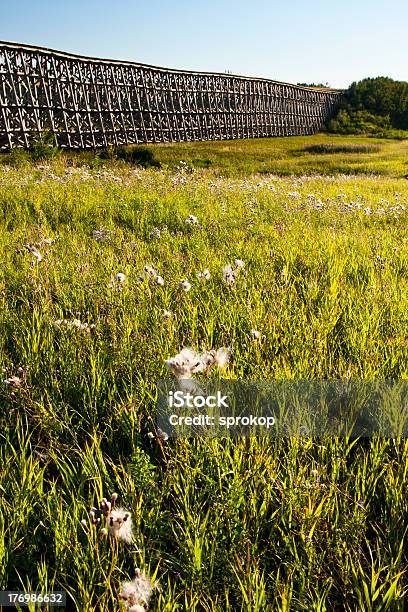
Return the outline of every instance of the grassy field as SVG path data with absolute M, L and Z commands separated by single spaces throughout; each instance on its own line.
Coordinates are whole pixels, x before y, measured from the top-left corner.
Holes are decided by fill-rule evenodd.
M 403 611 L 407 591 L 408 443 L 402 439 L 301 438 L 164 440 L 147 435 L 154 430 L 156 381 L 169 375 L 165 361 L 187 346 L 198 350 L 231 347 L 231 360 L 221 376 L 229 379 L 408 378 L 408 220 L 407 143 L 318 136 L 307 138 L 171 145 L 147 148 L 163 168 L 142 168 L 85 154 L 35 164 L 15 155 L 3 157 L 0 166 L 0 302 L 0 366 L 3 370 L 0 391 L 0 590 L 67 590 L 70 608 L 86 612 L 124 610 L 118 599 L 122 582 L 133 578 L 137 567 L 159 582 L 149 609 L 161 611 Z M 89 509 L 116 491 L 119 505 L 132 513 L 133 537 L 130 543 L 106 536 L 88 518 Z M 225 284 L 221 268 L 241 258 L 246 265 L 231 287 Z M 305 148 L 325 143 L 343 147 L 343 152 Z M 197 273 L 209 268 L 210 279 L 197 279 Z M 192 286 L 186 293 L 178 284 L 185 278 Z M 155 266 L 156 274 L 142 274 L 145 265 Z M 356 152 L 355 144 L 376 148 Z M 199 222 L 185 223 L 190 214 Z
M 247 140 L 204 142 L 195 142 L 132 146 L 123 148 L 119 153 L 122 158 L 147 166 L 158 167 L 175 171 L 181 159 L 194 169 L 207 169 L 218 175 L 227 176 L 246 176 L 250 174 L 275 174 L 280 176 L 356 174 L 379 175 L 399 178 L 408 176 L 408 139 L 404 141 L 322 134 L 312 136 Z M 98 153 L 65 154 L 66 163 L 87 164 L 94 168 L 100 167 L 115 159 L 115 150 Z M 22 151 L 16 150 L 10 155 L 2 155 L 3 163 L 20 165 L 29 160 L 29 156 Z
M 283 138 L 193 143 L 164 144 L 146 147 L 135 147 L 136 159 L 139 151 L 143 161 L 147 151 L 155 162 L 174 169 L 181 158 L 194 167 L 212 169 L 225 176 L 253 173 L 265 174 L 290 175 L 319 174 L 330 175 L 342 173 L 349 174 L 378 174 L 398 177 L 408 175 L 408 141 L 395 141 L 370 138 L 337 136 L 324 134 L 318 134 L 314 136 Z M 325 148 L 319 149 L 319 145 L 329 143 L 331 147 Z M 317 146 L 316 150 L 309 150 Z

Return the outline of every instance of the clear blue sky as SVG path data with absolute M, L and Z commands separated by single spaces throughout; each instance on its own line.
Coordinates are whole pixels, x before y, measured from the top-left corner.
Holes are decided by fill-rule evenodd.
M 367 76 L 390 76 L 395 79 L 408 80 L 408 0 L 143 0 L 0 0 L 0 39 L 45 46 L 76 53 L 194 70 L 223 72 L 229 70 L 236 74 L 259 76 L 290 82 L 327 82 L 336 87 L 342 87 Z

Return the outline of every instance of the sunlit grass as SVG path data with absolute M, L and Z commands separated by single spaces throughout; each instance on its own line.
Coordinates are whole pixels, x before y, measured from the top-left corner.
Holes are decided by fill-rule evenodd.
M 303 177 L 303 168 L 316 163 L 301 150 L 317 138 L 297 143 L 296 177 L 263 176 L 219 178 L 213 170 L 190 170 L 187 144 L 172 149 L 180 170 L 145 170 L 117 164 L 92 169 L 67 167 L 66 157 L 45 166 L 0 167 L 1 230 L 0 235 L 0 360 L 4 380 L 17 375 L 22 383 L 0 385 L 0 556 L 0 589 L 66 590 L 78 610 L 116 610 L 121 581 L 133 577 L 136 566 L 158 577 L 161 585 L 151 609 L 163 610 L 403 610 L 406 589 L 407 443 L 402 440 L 303 439 L 185 440 L 157 443 L 146 436 L 153 426 L 156 381 L 167 375 L 164 361 L 185 346 L 201 349 L 228 346 L 233 350 L 226 378 L 407 378 L 408 281 L 407 240 L 408 185 L 404 179 L 366 176 Z M 133 513 L 135 540 L 133 545 L 97 539 L 94 532 L 86 536 L 79 524 L 91 506 L 114 490 Z M 369 153 L 372 165 L 400 175 L 403 160 L 390 161 L 395 143 L 381 144 L 382 153 Z M 237 165 L 251 172 L 256 146 L 244 143 L 216 143 L 230 148 Z M 245 272 L 231 289 L 223 283 L 222 268 L 236 257 L 245 261 Z M 164 279 L 163 287 L 139 274 L 150 263 Z M 352 152 L 336 159 L 352 172 L 357 159 Z M 54 322 L 63 319 L 89 325 L 83 329 Z M 26 245 L 37 245 L 43 261 L 37 261 Z M 211 279 L 199 280 L 195 274 L 209 268 Z M 178 285 L 185 278 L 193 285 L 186 294 Z M 274 161 L 275 174 L 280 164 L 289 170 L 286 157 Z M 199 226 L 185 224 L 189 214 L 198 217 Z M 100 229 L 107 240 L 97 241 L 93 232 Z M 127 275 L 123 283 L 114 282 L 118 272 Z M 253 339 L 251 329 L 260 330 L 261 338 Z M 216 155 L 216 145 L 202 144 Z M 160 237 L 150 236 L 153 229 L 160 228 Z M 242 161 L 235 147 L 243 147 Z

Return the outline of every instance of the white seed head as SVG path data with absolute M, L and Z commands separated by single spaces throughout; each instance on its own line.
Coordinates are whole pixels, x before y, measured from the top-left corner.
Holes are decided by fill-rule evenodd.
M 31 245 L 27 245 L 27 247 L 30 252 L 36 259 L 39 262 L 43 260 L 43 258 L 40 252 L 36 247 Z
M 223 279 L 226 285 L 231 286 L 236 282 L 237 274 L 237 272 L 233 269 L 231 265 L 228 264 L 222 268 L 222 271 Z
M 5 384 L 13 388 L 17 388 L 21 386 L 23 381 L 20 377 L 16 376 L 12 376 L 8 378 L 7 378 L 3 381 L 4 383 Z
M 146 276 L 150 278 L 155 278 L 157 277 L 157 273 L 155 267 L 149 264 L 148 264 L 144 266 L 143 270 L 143 274 L 146 278 Z
M 149 577 L 144 574 L 138 569 L 136 569 L 136 575 L 133 581 L 123 582 L 121 586 L 121 590 L 119 597 L 123 602 L 127 610 L 134 612 L 145 612 L 149 604 L 151 598 L 152 592 L 156 585 L 152 583 Z
M 203 371 L 204 368 L 201 356 L 190 348 L 183 348 L 181 352 L 175 356 L 167 360 L 166 363 L 173 374 L 178 378 L 190 378 L 194 374 Z
M 197 275 L 196 275 L 199 280 L 209 280 L 211 276 L 211 274 L 208 268 L 207 268 L 202 271 L 203 272 L 198 272 Z
M 198 225 L 198 218 L 194 215 L 190 214 L 188 218 L 185 221 L 186 224 L 191 225 Z
M 150 237 L 153 238 L 160 238 L 161 234 L 161 230 L 157 227 L 155 227 L 151 230 L 150 235 Z
M 70 320 L 64 319 L 59 319 L 54 321 L 54 325 L 59 326 L 64 326 L 71 329 L 75 328 L 76 329 L 83 331 L 85 330 L 88 331 L 95 328 L 95 324 L 82 323 L 79 319 L 74 319 Z
M 132 520 L 131 513 L 121 508 L 116 508 L 110 510 L 106 518 L 109 535 L 116 538 L 129 543 L 132 541 L 133 532 L 132 527 Z M 109 501 L 108 503 L 110 507 Z
M 229 361 L 231 353 L 230 349 L 222 347 L 217 350 L 217 351 L 215 355 L 215 361 L 216 365 L 221 369 L 224 369 L 227 365 Z
M 168 433 L 164 431 L 159 428 L 157 430 L 157 437 L 164 441 L 166 441 L 170 438 L 169 437 Z
M 230 350 L 225 348 L 221 348 L 217 350 L 207 350 L 200 353 L 188 348 L 183 348 L 180 353 L 165 362 L 173 374 L 179 379 L 190 379 L 195 374 L 202 372 L 208 373 L 214 365 L 221 369 L 225 368 L 230 358 Z
M 121 283 L 123 283 L 126 279 L 126 275 L 124 273 L 120 272 L 116 274 L 115 278 L 116 282 Z
M 186 293 L 190 291 L 191 287 L 191 285 L 188 280 L 184 279 L 179 282 L 179 287 Z

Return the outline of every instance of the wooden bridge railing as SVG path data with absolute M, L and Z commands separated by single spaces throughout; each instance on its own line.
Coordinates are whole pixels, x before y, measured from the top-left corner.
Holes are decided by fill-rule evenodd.
M 201 140 L 211 140 L 311 134 L 321 129 L 336 110 L 342 91 L 303 87 L 269 80 L 214 73 L 202 73 L 167 69 L 134 63 L 83 57 L 43 48 L 0 41 L 0 150 L 27 146 L 41 133 L 54 133 L 60 146 L 75 149 L 93 148 L 125 144 Z

